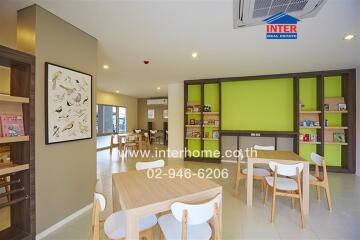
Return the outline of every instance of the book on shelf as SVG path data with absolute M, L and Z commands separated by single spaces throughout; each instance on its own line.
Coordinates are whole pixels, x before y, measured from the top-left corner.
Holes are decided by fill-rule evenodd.
M 0 164 L 3 164 L 10 163 L 10 145 L 6 144 L 2 144 L 4 145 L 0 145 Z
M 19 115 L 1 115 L 0 118 L 0 126 L 1 124 L 0 130 L 1 128 L 0 136 L 5 137 L 24 136 L 24 129 L 23 116 Z

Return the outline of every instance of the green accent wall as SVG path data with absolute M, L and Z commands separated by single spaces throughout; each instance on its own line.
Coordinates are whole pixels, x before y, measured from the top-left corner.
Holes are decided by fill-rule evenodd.
M 342 80 L 341 76 L 335 76 L 331 77 L 325 77 L 324 80 L 324 96 L 325 98 L 330 97 L 341 97 L 342 95 Z M 341 166 L 342 155 L 341 152 L 342 146 L 340 145 L 331 145 L 325 144 L 324 153 L 327 165 L 330 166 Z M 328 121 L 328 125 L 331 126 L 342 126 L 342 114 L 340 113 L 325 113 L 325 117 Z
M 271 131 L 293 131 L 293 78 L 283 78 L 281 79 L 255 80 L 245 81 L 223 82 L 221 86 L 222 96 L 222 112 L 221 125 L 223 130 L 248 130 Z
M 303 110 L 307 111 L 314 110 L 318 110 L 317 107 L 317 79 L 315 78 L 303 78 L 299 79 L 299 98 L 301 103 L 304 104 Z M 299 144 L 299 155 L 305 159 L 311 162 L 311 153 L 316 152 L 316 145 L 314 144 Z M 300 134 L 317 134 L 317 133 L 316 129 L 300 129 Z
M 186 102 L 202 104 L 201 103 L 201 85 L 188 85 L 188 101 Z M 187 148 L 190 152 L 189 157 L 192 157 L 194 149 L 195 150 L 200 151 L 201 149 L 201 140 L 199 139 L 190 139 L 192 140 L 187 140 Z M 189 124 L 189 121 L 191 119 L 199 120 L 201 118 L 199 114 L 190 114 L 188 115 L 187 116 L 187 120 L 188 122 L 185 124 Z

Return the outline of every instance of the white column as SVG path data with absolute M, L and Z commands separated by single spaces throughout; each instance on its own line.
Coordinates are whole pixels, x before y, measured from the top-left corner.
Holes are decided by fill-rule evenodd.
M 169 151 L 175 150 L 179 151 L 183 150 L 184 146 L 184 83 L 175 83 L 173 84 L 169 84 L 168 87 L 168 136 L 169 138 L 168 143 L 168 147 Z

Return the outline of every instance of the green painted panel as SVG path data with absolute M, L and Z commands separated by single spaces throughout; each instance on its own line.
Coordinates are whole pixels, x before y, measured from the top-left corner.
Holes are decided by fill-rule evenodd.
M 194 153 L 195 150 L 196 152 L 196 154 L 200 154 L 201 146 L 201 140 L 199 139 L 200 140 L 194 139 L 190 139 L 192 140 L 187 140 L 188 144 L 187 149 L 188 149 L 190 153 L 189 152 L 189 157 L 192 157 Z M 194 157 L 198 157 L 200 156 L 196 156 Z
M 324 80 L 324 94 L 325 98 L 328 97 L 338 97 L 342 96 L 342 81 L 341 76 L 336 76 L 332 77 L 325 77 Z M 325 145 L 324 152 L 327 165 L 332 166 L 341 166 L 342 155 L 341 152 L 342 146 L 340 145 Z M 331 126 L 342 126 L 342 117 L 341 113 L 325 113 L 325 119 L 328 120 L 328 125 Z
M 300 100 L 304 105 L 303 110 L 317 110 L 317 79 L 315 78 L 303 78 L 299 80 L 299 94 Z
M 281 79 L 257 80 L 246 81 L 224 82 L 221 87 L 222 93 L 222 113 L 221 124 L 223 130 L 253 130 L 276 131 L 293 131 L 293 82 L 291 78 Z
M 201 85 L 188 85 L 188 102 L 195 103 L 201 103 Z
M 342 160 L 341 151 L 341 145 L 325 145 L 324 151 L 325 153 L 325 157 L 327 166 L 341 166 L 341 158 Z
M 219 149 L 219 141 L 204 141 L 204 154 L 208 154 L 207 155 L 203 157 L 209 157 L 207 158 L 211 157 L 209 158 L 220 157 L 218 156 L 214 156 L 215 152 L 215 151 Z M 210 152 L 207 152 L 208 151 Z
M 219 84 L 215 83 L 216 84 L 205 84 L 204 87 L 204 105 L 210 105 L 211 107 L 211 111 L 214 112 L 219 112 Z

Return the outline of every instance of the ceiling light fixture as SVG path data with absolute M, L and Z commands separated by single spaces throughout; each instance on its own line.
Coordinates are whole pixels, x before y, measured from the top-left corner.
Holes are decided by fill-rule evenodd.
M 192 54 L 192 58 L 197 58 L 198 54 L 197 52 L 193 52 Z
M 160 90 L 162 88 L 158 87 L 157 86 L 157 90 Z
M 120 91 L 118 90 L 116 90 L 116 93 L 120 93 Z
M 109 66 L 108 65 L 104 65 L 103 68 L 105 69 L 109 69 Z
M 351 40 L 356 36 L 353 34 L 349 34 L 345 36 L 344 39 L 345 40 Z

